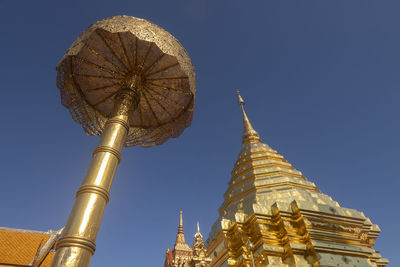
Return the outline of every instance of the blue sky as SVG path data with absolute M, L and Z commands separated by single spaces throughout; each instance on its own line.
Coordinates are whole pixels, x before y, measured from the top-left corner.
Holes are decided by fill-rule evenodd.
M 0 46 L 2 53 L 0 60 L 0 109 L 2 116 L 0 146 L 1 177 L 0 198 L 1 226 L 39 230 L 58 229 L 64 225 L 74 201 L 74 195 L 85 174 L 98 138 L 86 136 L 80 126 L 72 120 L 67 109 L 61 105 L 59 92 L 55 84 L 55 67 L 69 46 L 89 25 L 102 18 L 124 14 L 147 19 L 169 31 L 182 43 L 191 57 L 197 73 L 197 92 L 193 124 L 177 139 L 171 139 L 162 146 L 144 149 L 139 147 L 125 149 L 111 191 L 111 198 L 104 215 L 91 266 L 146 266 L 162 266 L 166 248 L 173 246 L 177 229 L 179 209 L 184 211 L 184 226 L 187 242 L 191 244 L 197 220 L 205 237 L 215 219 L 235 161 L 240 150 L 242 125 L 235 92 L 239 88 L 245 100 L 248 116 L 264 141 L 283 155 L 324 193 L 329 195 L 343 206 L 360 210 L 383 230 L 374 247 L 392 262 L 388 266 L 400 266 L 398 255 L 399 189 L 400 83 L 400 2 L 396 0 L 335 0 L 267 1 L 207 0 L 135 1 L 131 0 L 98 1 L 36 1 L 0 0 Z

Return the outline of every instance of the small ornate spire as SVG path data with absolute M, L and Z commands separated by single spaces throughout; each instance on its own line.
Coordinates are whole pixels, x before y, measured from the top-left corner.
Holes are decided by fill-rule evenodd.
M 184 235 L 183 224 L 183 220 L 182 211 L 180 211 L 179 223 L 178 230 L 174 247 L 174 250 L 188 250 L 189 248 L 190 247 L 186 244 Z
M 199 222 L 197 222 L 197 231 L 195 235 L 194 236 L 194 241 L 193 246 L 192 246 L 194 251 L 193 251 L 195 256 L 199 256 L 201 252 L 204 248 L 204 243 L 202 239 L 203 237 L 201 233 L 200 232 Z
M 189 262 L 191 258 L 192 253 L 192 249 L 186 244 L 184 235 L 183 224 L 183 220 L 182 211 L 180 211 L 179 218 L 178 232 L 176 236 L 176 239 L 173 250 L 167 250 L 166 255 L 166 259 L 164 265 L 164 267 L 188 267 Z
M 184 233 L 183 228 L 183 224 L 182 211 L 180 211 L 180 216 L 178 230 L 178 234 L 181 233 L 183 234 Z
M 242 144 L 248 143 L 251 142 L 260 142 L 261 140 L 257 132 L 255 131 L 250 122 L 245 111 L 244 106 L 245 103 L 243 99 L 240 94 L 239 90 L 237 90 L 238 100 L 239 104 L 241 107 L 243 115 L 243 137 Z
M 203 236 L 202 235 L 200 231 L 199 222 L 197 222 L 197 231 L 194 237 L 196 238 L 194 239 L 200 238 L 201 240 Z

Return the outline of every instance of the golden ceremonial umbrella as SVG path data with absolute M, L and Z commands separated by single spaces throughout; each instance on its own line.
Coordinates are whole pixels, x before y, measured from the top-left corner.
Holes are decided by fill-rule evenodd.
M 109 199 L 109 192 L 115 171 L 120 161 L 122 147 L 138 145 L 146 147 L 161 144 L 171 137 L 177 137 L 191 124 L 195 94 L 195 73 L 190 59 L 185 50 L 173 36 L 159 27 L 145 20 L 127 16 L 115 16 L 94 23 L 73 43 L 57 66 L 57 85 L 61 93 L 62 104 L 68 108 L 74 120 L 81 124 L 86 133 L 90 135 L 101 135 L 100 143 L 93 153 L 93 158 L 85 178 L 76 195 L 76 200 L 61 238 L 57 243 L 56 252 L 52 266 L 88 266 L 95 249 L 95 242 L 104 208 Z
M 142 85 L 138 107 L 129 111 L 129 131 L 126 142 L 127 146 L 135 145 L 150 146 L 163 143 L 170 137 L 178 137 L 191 122 L 194 102 L 195 88 L 195 73 L 191 62 L 185 50 L 175 38 L 163 29 L 145 20 L 127 16 L 117 16 L 99 21 L 92 25 L 74 42 L 58 65 L 57 85 L 61 92 L 62 104 L 69 109 L 74 120 L 81 124 L 88 135 L 100 135 L 104 128 L 105 123 L 110 116 L 114 105 L 114 98 L 117 93 L 134 75 L 138 75 Z

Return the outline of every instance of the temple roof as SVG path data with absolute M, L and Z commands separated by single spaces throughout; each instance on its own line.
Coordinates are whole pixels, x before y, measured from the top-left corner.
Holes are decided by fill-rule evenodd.
M 53 231 L 49 231 L 45 232 L 10 228 L 0 227 L 0 265 L 25 266 L 32 266 L 33 261 L 38 258 L 39 254 L 49 241 L 55 232 Z M 51 265 L 54 254 L 47 251 L 44 256 L 45 257 L 41 262 L 40 267 L 46 267 Z

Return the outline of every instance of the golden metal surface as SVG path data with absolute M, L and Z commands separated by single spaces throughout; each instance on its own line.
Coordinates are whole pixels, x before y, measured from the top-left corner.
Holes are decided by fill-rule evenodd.
M 93 153 L 93 158 L 88 171 L 82 185 L 77 192 L 75 204 L 73 208 L 62 236 L 57 244 L 56 253 L 52 265 L 53 267 L 87 266 L 89 265 L 90 259 L 95 250 L 95 242 L 104 209 L 109 199 L 109 192 L 117 166 L 120 160 L 120 156 L 128 131 L 124 125 L 128 120 L 127 110 L 136 102 L 130 101 L 126 103 L 121 99 L 117 97 L 115 102 L 116 106 L 113 116 L 106 125 L 98 146 Z
M 195 93 L 195 73 L 191 62 L 185 50 L 172 35 L 155 25 L 141 19 L 125 16 L 117 16 L 99 21 L 92 25 L 74 42 L 58 65 L 57 85 L 61 92 L 62 104 L 69 109 L 73 119 L 82 125 L 86 133 L 92 135 L 101 135 L 100 141 L 93 153 L 92 160 L 84 180 L 76 195 L 76 199 L 63 233 L 57 244 L 52 267 L 87 267 L 96 248 L 95 242 L 105 206 L 109 200 L 110 189 L 116 169 L 121 159 L 122 146 L 140 145 L 145 146 L 159 145 L 171 137 L 177 137 L 191 124 Z
M 362 212 L 342 207 L 330 197 L 320 192 L 313 182 L 309 181 L 277 152 L 261 141 L 251 125 L 244 110 L 244 102 L 242 97 L 238 94 L 239 103 L 242 108 L 244 128 L 242 148 L 231 175 L 229 186 L 224 195 L 224 200 L 219 210 L 219 217 L 211 229 L 208 241 L 207 252 L 212 259 L 211 266 L 216 267 L 220 266 L 243 267 L 254 266 L 258 267 L 277 266 L 365 266 L 384 267 L 388 262 L 373 247 L 379 232 L 379 227 L 373 224 Z M 254 248 L 248 245 L 250 240 Z
M 250 122 L 245 111 L 244 106 L 245 103 L 242 97 L 241 96 L 239 91 L 237 91 L 239 105 L 240 105 L 243 115 L 243 121 L 244 129 L 243 127 L 244 132 L 243 135 L 243 139 L 242 143 L 244 144 L 252 142 L 259 142 L 262 140 L 261 139 L 256 131 L 255 131 Z

